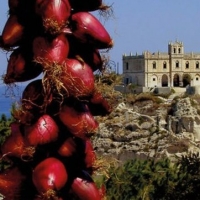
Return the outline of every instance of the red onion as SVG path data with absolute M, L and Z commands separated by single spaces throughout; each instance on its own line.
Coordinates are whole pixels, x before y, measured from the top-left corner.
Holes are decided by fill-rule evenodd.
M 34 184 L 40 194 L 45 196 L 49 198 L 56 195 L 56 191 L 58 191 L 64 187 L 68 179 L 68 175 L 66 169 L 64 165 L 61 161 L 56 158 L 52 157 L 48 157 L 50 158 L 45 159 L 38 164 L 33 171 L 32 178 Z
M 46 107 L 52 100 L 52 98 L 50 94 L 48 96 L 48 92 L 47 95 L 44 90 L 42 81 L 40 78 L 29 83 L 24 90 L 22 94 L 22 108 L 25 110 L 32 111 L 30 112 L 37 113 L 42 113 L 44 112 Z
M 99 50 L 90 45 L 83 43 L 79 42 L 75 39 L 71 37 L 71 39 L 69 36 L 69 40 L 70 46 L 68 58 L 78 58 L 89 65 L 92 69 L 94 71 L 99 70 L 101 71 L 103 66 L 103 62 L 101 58 Z
M 33 47 L 34 57 L 35 61 L 40 63 L 44 65 L 52 65 L 52 63 L 61 64 L 62 64 L 68 55 L 69 50 L 69 46 L 68 41 L 64 34 L 59 34 L 59 35 L 51 39 L 49 39 L 46 37 L 36 37 L 33 42 Z
M 82 42 L 94 45 L 95 48 L 99 49 L 110 48 L 113 46 L 113 42 L 109 34 L 102 24 L 101 24 L 99 20 L 91 14 L 87 12 L 78 12 L 74 14 L 72 14 L 70 24 L 72 28 L 72 34 L 78 39 Z
M 10 13 L 16 13 L 16 11 L 19 5 L 19 1 L 21 0 L 8 0 L 9 12 Z
M 90 95 L 93 93 L 94 87 L 94 77 L 93 73 L 91 69 L 87 64 L 83 64 L 77 60 L 75 59 L 66 59 L 65 63 L 65 67 L 63 70 L 61 79 L 63 84 L 67 91 L 69 96 L 73 96 L 78 98 Z
M 54 83 L 58 91 L 61 95 L 62 96 L 68 97 L 83 98 L 92 94 L 94 89 L 94 77 L 93 73 L 91 69 L 86 63 L 82 63 L 78 60 L 74 59 L 66 59 L 63 65 L 58 65 L 53 68 L 46 70 L 46 75 L 45 80 L 49 83 L 49 87 L 53 87 L 52 83 Z
M 76 152 L 76 148 L 77 146 L 73 138 L 71 137 L 69 138 L 67 138 L 61 145 L 58 150 L 58 153 L 62 156 L 68 157 L 74 155 L 72 154 Z
M 9 14 L 16 14 L 20 17 L 23 22 L 27 20 L 27 18 L 31 19 L 32 18 L 35 16 L 34 13 L 35 12 L 33 7 L 35 0 L 33 1 L 16 0 L 15 0 L 8 0 L 9 12 Z
M 84 64 L 83 64 L 79 61 L 75 59 L 67 59 L 65 63 L 65 68 L 63 72 L 62 80 L 65 87 L 66 87 L 69 94 L 69 96 L 73 96 L 78 98 L 90 95 L 93 93 L 94 87 L 94 77 L 93 73 L 91 69 L 86 63 Z
M 68 0 L 36 0 L 36 13 L 40 16 L 41 16 L 43 22 L 43 26 L 44 26 L 46 31 L 50 32 L 51 34 L 55 34 L 59 33 L 66 24 L 69 17 L 70 16 L 71 8 L 69 3 Z
M 82 200 L 101 200 L 101 196 L 99 191 L 97 187 L 94 182 L 87 178 L 77 177 L 73 180 L 71 187 L 72 192 Z
M 97 131 L 98 127 L 98 123 L 91 114 L 86 108 L 83 104 L 82 106 L 84 107 L 82 109 L 78 109 L 78 106 L 73 106 L 64 105 L 59 113 L 59 117 L 62 122 L 74 136 L 79 137 L 84 139 Z
M 104 116 L 111 113 L 112 112 L 112 108 L 108 101 L 104 98 L 102 94 L 96 90 L 93 94 L 91 98 L 89 99 L 88 104 L 87 103 L 89 109 L 93 116 Z
M 28 159 L 33 156 L 34 152 L 35 152 L 35 148 L 28 146 L 27 145 L 22 134 L 20 130 L 20 123 L 14 122 L 11 125 L 11 135 L 9 135 L 1 147 L 2 154 L 10 157 L 15 157 L 24 159 Z
M 20 192 L 22 183 L 25 178 L 20 172 L 18 169 L 19 168 L 13 167 L 15 168 L 9 168 L 2 172 L 0 172 L 0 193 L 5 197 L 2 199 L 7 200 L 20 200 Z
M 96 160 L 96 156 L 95 152 L 93 148 L 93 146 L 90 140 L 88 139 L 86 140 L 85 141 L 85 159 L 84 157 L 85 166 L 87 169 L 91 169 L 93 166 Z
M 56 140 L 58 136 L 58 127 L 54 120 L 48 115 L 45 114 L 38 119 L 37 122 L 32 125 L 24 127 L 24 131 L 25 137 L 28 142 L 29 145 L 37 146 L 38 145 L 46 144 L 52 142 Z
M 38 197 L 34 198 L 34 200 L 49 200 L 49 198 L 48 197 L 44 199 L 44 197 L 42 196 L 36 196 Z M 66 200 L 61 197 L 56 197 L 56 200 Z
M 23 25 L 19 23 L 18 18 L 17 16 L 13 14 L 8 17 L 6 24 L 5 24 L 3 29 L 2 36 L 3 47 L 6 48 L 14 47 L 18 45 L 24 34 L 24 29 Z
M 11 83 L 18 82 L 22 82 L 30 80 L 37 77 L 42 71 L 42 66 L 39 64 L 35 63 L 32 61 L 32 57 L 28 55 L 29 53 L 29 51 L 25 48 L 26 49 L 22 48 L 19 47 L 12 52 L 8 61 L 7 70 L 6 74 L 4 78 L 4 83 L 8 84 Z

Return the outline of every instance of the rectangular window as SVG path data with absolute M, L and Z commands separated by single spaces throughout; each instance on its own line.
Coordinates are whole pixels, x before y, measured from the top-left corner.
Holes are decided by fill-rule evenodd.
M 179 68 L 179 62 L 176 62 L 176 68 Z
M 153 69 L 156 69 L 156 63 L 154 61 L 153 65 Z
M 126 62 L 126 70 L 130 69 L 129 68 L 129 64 L 130 63 Z

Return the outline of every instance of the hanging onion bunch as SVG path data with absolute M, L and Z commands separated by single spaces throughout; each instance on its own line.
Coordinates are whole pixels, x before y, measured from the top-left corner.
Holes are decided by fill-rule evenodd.
M 112 110 L 111 106 L 95 86 L 94 71 L 103 69 L 103 61 L 100 54 L 100 50 L 104 49 L 108 50 L 113 47 L 113 40 L 103 25 L 91 12 L 109 10 L 110 6 L 106 5 L 100 0 L 8 0 L 8 17 L 0 37 L 0 48 L 10 53 L 7 66 L 6 73 L 3 78 L 5 84 L 10 84 L 29 81 L 22 94 L 19 108 L 13 113 L 14 121 L 10 127 L 10 134 L 1 147 L 2 160 L 10 160 L 10 169 L 0 172 L 0 192 L 6 200 L 28 199 L 33 200 L 65 200 L 69 199 L 92 200 L 100 200 L 104 198 L 104 194 L 96 185 L 91 176 L 95 169 L 96 155 L 92 145 L 91 136 L 97 133 L 99 127 L 95 117 L 99 115 L 103 116 L 109 114 Z

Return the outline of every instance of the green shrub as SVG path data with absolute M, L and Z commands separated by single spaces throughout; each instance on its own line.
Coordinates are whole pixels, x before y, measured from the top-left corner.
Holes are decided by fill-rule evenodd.
M 173 163 L 168 159 L 163 159 L 157 160 L 152 159 L 142 160 L 136 159 L 128 161 L 122 166 L 120 166 L 117 168 L 111 168 L 109 171 L 109 178 L 105 183 L 107 191 L 107 200 L 170 200 L 185 200 L 190 199 L 195 200 L 200 199 L 200 195 L 199 191 L 200 185 L 200 159 L 198 154 L 191 154 L 182 157 L 177 163 Z
M 175 91 L 172 87 L 171 89 L 171 94 L 174 94 L 175 92 Z
M 4 143 L 5 139 L 10 135 L 10 123 L 11 123 L 13 119 L 11 119 L 9 118 L 8 120 L 5 114 L 2 114 L 0 118 L 0 146 Z M 9 162 L 4 160 L 1 157 L 0 162 L 0 171 L 1 171 L 8 167 L 10 164 Z

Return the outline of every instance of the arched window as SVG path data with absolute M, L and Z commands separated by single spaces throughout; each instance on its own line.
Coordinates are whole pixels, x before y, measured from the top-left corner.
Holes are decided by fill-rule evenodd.
M 181 52 L 181 48 L 178 49 L 179 55 Z
M 164 60 L 163 65 L 163 69 L 166 69 L 167 68 L 167 64 Z
M 176 48 L 174 48 L 174 53 L 176 53 Z
M 176 68 L 179 68 L 179 61 L 176 61 Z
M 153 65 L 153 69 L 156 69 L 156 62 L 154 60 Z
M 189 63 L 190 62 L 186 61 L 185 66 L 186 69 L 189 69 Z
M 179 68 L 179 61 L 176 61 L 176 68 Z

